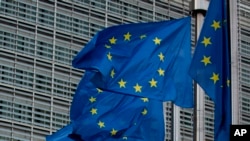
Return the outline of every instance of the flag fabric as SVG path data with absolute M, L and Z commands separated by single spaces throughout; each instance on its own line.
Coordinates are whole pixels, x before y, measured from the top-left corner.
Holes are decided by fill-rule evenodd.
M 128 24 L 110 27 L 103 30 L 96 34 L 93 38 L 76 56 L 73 61 L 73 66 L 78 68 L 96 72 L 95 78 L 92 82 L 99 88 L 112 92 L 150 98 L 165 101 L 172 101 L 179 106 L 188 108 L 193 106 L 192 79 L 188 74 L 188 70 L 191 60 L 191 45 L 190 40 L 191 32 L 190 17 L 186 17 L 180 19 L 167 21 L 143 23 Z
M 196 48 L 190 68 L 189 72 L 192 78 L 203 88 L 205 92 L 214 102 L 215 106 L 214 133 L 214 137 L 215 141 L 229 141 L 231 118 L 231 95 L 230 80 L 231 76 L 230 67 L 230 61 L 229 36 L 228 29 L 229 21 L 227 17 L 227 0 L 211 0 L 199 38 L 197 44 Z
M 147 98 L 120 94 L 116 94 L 96 88 L 90 80 L 93 79 L 94 73 L 87 71 L 79 84 L 78 88 L 76 92 L 76 96 L 73 101 L 71 109 L 71 123 L 54 134 L 47 137 L 47 141 L 55 141 L 59 140 L 74 141 L 115 141 L 122 140 L 141 141 L 164 140 L 164 134 L 165 136 L 164 127 L 163 110 L 161 101 Z
M 168 21 L 120 25 L 107 28 L 97 33 L 89 43 L 77 54 L 72 63 L 75 68 L 84 69 L 85 73 L 77 88 L 71 107 L 70 116 L 71 123 L 55 133 L 46 137 L 47 141 L 55 141 L 59 140 L 74 141 L 115 141 L 119 140 L 144 141 L 153 141 L 151 140 L 163 141 L 165 136 L 163 109 L 163 101 L 172 101 L 177 105 L 184 107 L 193 107 L 192 81 L 188 74 L 188 70 L 191 60 L 190 36 L 191 20 L 190 16 L 182 19 Z

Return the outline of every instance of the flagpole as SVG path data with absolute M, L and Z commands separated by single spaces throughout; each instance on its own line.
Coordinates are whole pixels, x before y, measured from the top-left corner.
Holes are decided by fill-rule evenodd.
M 171 140 L 174 141 L 179 141 L 180 139 L 180 107 L 175 105 L 176 104 L 171 103 L 172 111 L 172 124 L 171 129 L 172 127 Z
M 230 40 L 231 58 L 231 97 L 232 115 L 232 124 L 239 124 L 239 94 L 238 75 L 238 60 L 237 56 L 238 52 L 237 47 L 238 49 L 238 34 L 237 27 L 238 29 L 237 8 L 237 1 L 235 0 L 228 0 L 229 4 L 229 9 L 228 14 L 229 12 L 229 20 L 230 18 L 229 25 Z
M 205 140 L 205 124 L 204 119 L 205 112 L 204 114 L 205 108 L 205 93 L 201 87 L 197 84 L 195 84 L 194 87 L 194 92 L 195 103 L 194 112 L 194 129 L 193 127 L 194 133 L 194 141 L 201 141 Z M 208 2 L 204 0 L 193 0 L 191 5 L 193 6 L 192 14 L 195 19 L 195 37 L 196 41 L 194 42 L 197 42 L 199 36 L 203 23 L 205 14 L 208 7 Z

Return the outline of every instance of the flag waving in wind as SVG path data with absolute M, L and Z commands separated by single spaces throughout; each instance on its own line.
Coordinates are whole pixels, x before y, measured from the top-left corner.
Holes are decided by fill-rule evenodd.
M 90 80 L 94 74 L 93 72 L 86 71 L 77 89 L 76 94 L 72 103 L 70 117 L 71 119 L 71 123 L 54 134 L 47 137 L 48 141 L 113 141 L 123 140 L 138 141 L 150 141 L 155 140 L 164 141 L 164 125 L 162 101 L 140 97 L 133 96 L 129 95 L 117 94 L 96 88 Z
M 191 60 L 190 35 L 191 21 L 190 17 L 168 21 L 147 23 L 131 24 L 121 25 L 107 28 L 97 33 L 94 37 L 77 55 L 73 61 L 74 68 L 84 69 L 85 73 L 79 84 L 72 103 L 70 114 L 71 123 L 54 134 L 47 137 L 48 141 L 66 140 L 70 141 L 74 140 L 83 141 L 115 141 L 119 140 L 138 141 L 163 141 L 165 133 L 164 128 L 163 101 L 172 101 L 177 105 L 184 107 L 193 107 L 192 81 L 188 74 L 188 70 Z
M 96 76 L 93 82 L 97 87 L 113 92 L 125 94 L 151 98 L 163 101 L 173 101 L 176 105 L 189 108 L 193 106 L 192 82 L 191 77 L 188 76 L 188 69 L 191 61 L 190 44 L 190 17 L 168 21 L 147 23 L 129 24 L 114 26 L 103 30 L 97 34 L 73 60 L 73 66 L 77 68 L 94 71 L 97 71 Z
M 205 19 L 198 41 L 191 65 L 190 70 L 190 74 L 193 79 L 202 87 L 207 95 L 214 101 L 215 107 L 214 135 L 215 141 L 229 141 L 230 132 L 231 116 L 231 96 L 230 79 L 231 75 L 230 70 L 230 61 L 229 36 L 228 30 L 229 20 L 227 17 L 227 0 L 211 0 Z

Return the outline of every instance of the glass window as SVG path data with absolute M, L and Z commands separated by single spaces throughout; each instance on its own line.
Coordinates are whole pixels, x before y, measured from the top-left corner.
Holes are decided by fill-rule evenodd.
M 67 15 L 57 13 L 57 17 L 55 18 L 57 18 L 57 22 L 56 25 L 57 29 L 69 32 L 73 31 L 72 30 L 72 24 L 71 20 L 72 22 L 72 17 Z
M 53 48 L 53 44 L 48 42 L 48 41 L 41 40 L 37 40 L 37 55 L 40 59 L 41 58 L 49 60 L 52 60 Z
M 1 8 L 0 9 L 1 13 L 2 13 L 8 16 L 15 17 L 16 15 L 17 9 L 17 5 L 16 7 L 17 2 L 16 1 L 2 0 L 0 3 L 1 4 Z
M 35 40 L 31 38 L 22 36 L 20 35 L 17 36 L 17 42 L 16 40 L 17 44 L 17 48 L 16 46 L 17 51 L 23 54 L 26 54 L 34 56 L 35 44 Z
M 32 122 L 32 105 L 26 105 L 25 99 L 21 99 L 15 98 L 13 106 L 13 120 L 20 122 L 25 123 L 31 124 Z
M 12 67 L 1 65 L 0 68 L 0 75 L 1 77 L 0 82 L 3 83 L 9 84 L 13 84 L 14 80 L 14 69 Z
M 2 39 L 1 42 L 1 47 L 2 47 L 9 50 L 15 51 L 16 46 L 15 44 L 16 40 L 14 39 L 16 39 L 16 35 L 14 34 L 13 33 L 0 31 L 0 35 Z
M 44 26 L 46 26 L 53 27 L 54 25 L 54 11 L 48 9 L 46 5 L 45 8 L 40 8 L 39 6 L 38 13 L 38 23 Z
M 50 127 L 50 121 L 51 123 L 50 119 L 50 115 L 51 111 L 49 110 L 45 110 L 40 108 L 36 105 L 35 104 L 34 113 L 34 125 L 47 128 Z
M 18 4 L 18 11 L 19 9 L 18 14 L 19 18 L 24 20 L 32 22 L 36 22 L 36 8 L 35 4 L 37 4 L 31 1 L 29 4 L 20 2 Z
M 12 101 L 9 101 L 2 99 L 0 101 L 0 114 L 1 112 L 0 116 L 1 118 L 8 119 L 12 119 L 12 114 L 13 116 L 12 110 L 13 112 L 12 103 L 13 105 Z

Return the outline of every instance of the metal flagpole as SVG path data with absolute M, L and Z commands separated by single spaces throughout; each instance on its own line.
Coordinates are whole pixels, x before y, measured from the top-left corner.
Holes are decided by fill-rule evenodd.
M 238 72 L 238 57 L 237 59 L 238 51 L 238 31 L 238 26 L 237 7 L 237 1 L 235 0 L 228 0 L 229 2 L 229 7 L 230 29 L 230 40 L 231 58 L 231 94 L 232 118 L 232 124 L 239 124 L 239 95 Z
M 205 139 L 205 126 L 204 122 L 205 118 L 204 119 L 205 112 L 204 114 L 205 108 L 205 93 L 202 89 L 198 84 L 195 84 L 195 89 L 194 87 L 195 92 L 194 96 L 195 100 L 194 117 L 194 141 L 204 141 Z M 205 14 L 209 4 L 207 0 L 193 0 L 191 5 L 193 6 L 192 14 L 195 18 L 195 31 L 196 41 L 194 42 L 197 42 L 203 23 Z
M 172 103 L 172 124 L 171 128 L 172 128 L 171 140 L 174 141 L 179 141 L 181 140 L 180 135 L 180 107 L 179 107 Z

